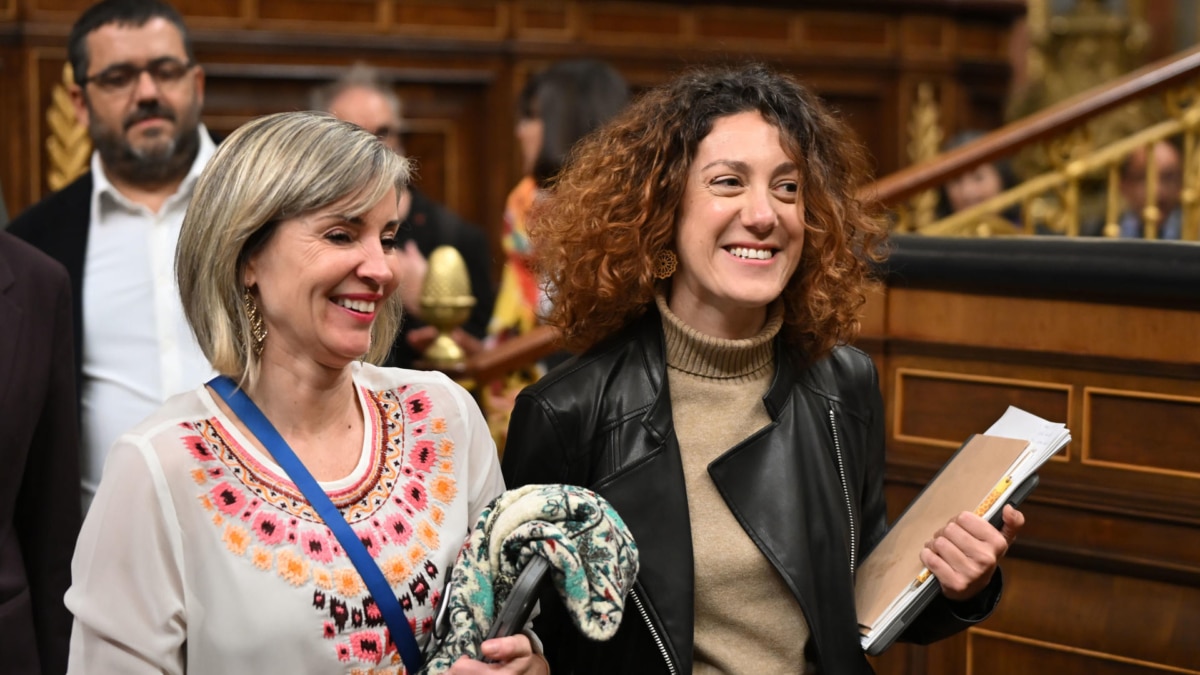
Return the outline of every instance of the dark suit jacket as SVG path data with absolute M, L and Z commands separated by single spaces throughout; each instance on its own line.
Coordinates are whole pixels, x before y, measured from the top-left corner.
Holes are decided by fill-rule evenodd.
M 72 369 L 71 291 L 65 270 L 31 246 L 0 231 L 0 458 L 5 470 L 0 472 L 0 636 L 0 671 L 13 675 L 57 674 L 66 672 L 71 616 L 62 601 L 70 582 L 70 563 L 81 520 L 79 493 L 79 440 L 75 387 Z
M 448 245 L 455 247 L 462 256 L 467 267 L 472 290 L 477 302 L 462 329 L 480 339 L 487 335 L 487 329 L 493 310 L 496 292 L 491 277 L 492 262 L 487 238 L 481 229 L 457 216 L 416 189 L 412 189 L 412 202 L 408 216 L 399 231 L 399 240 L 413 239 L 422 254 L 427 257 L 439 246 Z M 409 368 L 420 355 L 408 345 L 407 335 L 412 329 L 426 324 L 416 319 L 406 316 L 388 361 L 388 365 Z
M 83 271 L 89 233 L 90 201 L 93 185 L 92 177 L 89 171 L 64 188 L 46 197 L 13 220 L 8 231 L 38 248 L 65 267 L 70 279 L 74 353 L 74 382 L 81 383 L 82 351 L 83 345 L 82 334 L 83 324 L 82 297 Z

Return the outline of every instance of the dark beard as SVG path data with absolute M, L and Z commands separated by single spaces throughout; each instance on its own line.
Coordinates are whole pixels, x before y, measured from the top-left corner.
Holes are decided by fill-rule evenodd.
M 107 171 L 131 184 L 143 187 L 153 187 L 175 182 L 183 178 L 191 168 L 199 149 L 199 110 L 189 111 L 178 121 L 174 111 L 156 102 L 141 106 L 124 121 L 123 130 L 117 131 L 100 126 L 96 114 L 90 115 L 89 134 Z M 162 118 L 176 122 L 176 135 L 161 144 L 147 149 L 134 149 L 123 133 L 138 122 L 149 118 Z

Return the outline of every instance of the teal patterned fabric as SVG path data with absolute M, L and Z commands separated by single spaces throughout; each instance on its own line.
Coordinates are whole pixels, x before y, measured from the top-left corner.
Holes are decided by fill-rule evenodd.
M 481 642 L 522 569 L 533 556 L 543 556 L 549 563 L 553 585 L 579 630 L 590 639 L 604 640 L 614 636 L 622 618 L 625 599 L 639 571 L 637 546 L 623 521 L 607 501 L 585 488 L 562 485 L 530 485 L 501 494 L 481 514 L 454 566 L 446 592 L 448 632 L 426 657 L 425 674 L 443 673 L 462 655 L 479 660 Z

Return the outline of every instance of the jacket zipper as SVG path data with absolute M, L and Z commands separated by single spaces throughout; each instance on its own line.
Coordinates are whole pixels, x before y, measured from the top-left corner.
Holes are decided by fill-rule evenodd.
M 847 482 L 843 455 L 838 434 L 835 412 L 831 406 L 829 413 L 829 417 L 838 465 L 838 469 L 850 526 L 850 567 L 851 577 L 855 575 L 857 544 L 857 537 L 853 509 Z
M 670 675 L 677 675 L 677 670 L 671 659 L 664 641 L 656 628 L 650 618 L 641 599 L 638 594 L 636 588 L 631 588 L 629 595 L 650 632 L 652 638 L 656 646 L 664 660 Z

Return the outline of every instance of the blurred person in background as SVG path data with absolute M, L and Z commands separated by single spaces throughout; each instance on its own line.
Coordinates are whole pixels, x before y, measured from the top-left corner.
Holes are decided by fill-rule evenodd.
M 19 215 L 9 229 L 65 266 L 70 277 L 75 337 L 74 364 L 78 386 L 82 441 L 82 497 L 85 510 L 94 495 L 109 448 L 118 435 L 152 413 L 170 396 L 193 388 L 210 377 L 213 371 L 185 322 L 172 270 L 179 230 L 197 178 L 214 152 L 214 143 L 200 119 L 204 96 L 204 71 L 195 59 L 188 32 L 178 11 L 159 0 L 105 0 L 88 8 L 75 23 L 68 39 L 68 55 L 76 81 L 68 88 L 80 124 L 86 127 L 94 148 L 89 172 Z
M 584 59 L 558 62 L 532 75 L 523 87 L 518 100 L 518 120 L 515 132 L 522 158 L 523 177 L 510 193 L 506 201 L 502 245 L 506 255 L 494 311 L 490 321 L 488 343 L 493 346 L 513 337 L 527 333 L 538 325 L 543 303 L 539 280 L 531 269 L 530 261 L 533 254 L 528 228 L 530 212 L 544 191 L 552 188 L 554 180 L 574 145 L 619 112 L 629 101 L 629 88 L 625 79 L 610 65 L 599 60 Z M 545 370 L 545 364 L 536 364 L 492 383 L 484 392 L 483 404 L 498 443 L 502 447 L 514 396 L 526 385 L 536 380 Z
M 486 235 L 479 227 L 464 220 L 411 185 L 401 193 L 401 212 L 404 221 L 398 234 L 402 244 L 397 253 L 404 259 L 405 278 L 401 280 L 399 292 L 405 308 L 405 317 L 397 340 L 387 362 L 390 366 L 411 368 L 437 335 L 436 328 L 421 321 L 420 295 L 428 265 L 426 258 L 439 246 L 448 245 L 457 249 L 466 264 L 475 303 L 466 322 L 451 335 L 468 355 L 480 349 L 493 309 L 496 293 L 492 278 L 492 260 Z M 390 148 L 401 155 L 405 154 L 403 143 L 404 126 L 401 100 L 376 69 L 358 62 L 333 82 L 314 90 L 310 96 L 310 108 L 330 113 L 339 118 L 357 125 L 376 135 Z

